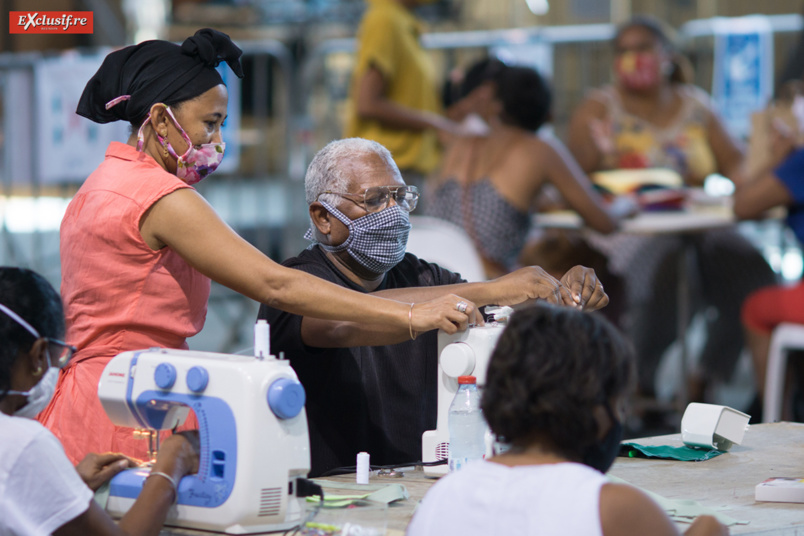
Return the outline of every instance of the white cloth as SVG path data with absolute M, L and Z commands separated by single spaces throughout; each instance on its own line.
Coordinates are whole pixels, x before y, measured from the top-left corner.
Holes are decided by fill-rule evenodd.
M 54 435 L 38 422 L 25 418 L 8 416 L 0 412 L 0 536 L 28 536 L 49 535 L 55 530 L 84 512 L 88 509 L 93 493 L 85 484 L 67 458 L 61 445 Z
M 553 536 L 602 536 L 599 509 L 600 489 L 606 482 L 605 476 L 593 469 L 577 463 L 564 463 L 510 467 L 486 461 L 475 463 L 444 477 L 431 488 L 418 507 L 407 531 L 407 536 L 483 536 L 494 534 Z

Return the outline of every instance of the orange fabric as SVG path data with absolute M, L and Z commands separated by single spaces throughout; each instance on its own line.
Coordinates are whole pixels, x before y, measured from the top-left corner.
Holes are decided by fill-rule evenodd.
M 38 419 L 58 437 L 71 461 L 76 464 L 89 452 L 117 451 L 141 459 L 146 459 L 147 441 L 133 438 L 130 429 L 115 427 L 103 411 L 97 396 L 98 381 L 106 363 L 118 353 L 152 347 L 187 348 L 186 339 L 203 329 L 210 286 L 210 280 L 192 268 L 176 253 L 168 248 L 156 252 L 150 249 L 139 234 L 139 223 L 144 213 L 162 197 L 188 185 L 164 170 L 149 156 L 128 145 L 113 142 L 107 150 L 105 160 L 88 178 L 69 205 L 61 225 L 60 240 L 62 275 L 61 289 L 67 323 L 66 340 L 80 348 L 71 363 L 62 371 L 54 398 Z

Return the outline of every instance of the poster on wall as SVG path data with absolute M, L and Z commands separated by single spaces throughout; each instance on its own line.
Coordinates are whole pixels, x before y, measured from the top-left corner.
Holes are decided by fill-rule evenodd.
M 735 137 L 747 138 L 750 132 L 750 117 L 752 113 L 766 106 L 773 93 L 773 36 L 770 23 L 766 17 L 760 15 L 736 18 L 714 20 L 714 63 L 712 93 L 715 104 L 730 133 Z
M 96 72 L 108 51 L 97 54 L 83 55 L 72 52 L 55 57 L 40 59 L 34 67 L 34 113 L 36 128 L 36 157 L 32 167 L 41 184 L 81 182 L 94 170 L 103 159 L 108 144 L 112 141 L 127 141 L 130 126 L 122 121 L 101 125 L 77 115 L 75 111 L 82 92 L 87 82 Z

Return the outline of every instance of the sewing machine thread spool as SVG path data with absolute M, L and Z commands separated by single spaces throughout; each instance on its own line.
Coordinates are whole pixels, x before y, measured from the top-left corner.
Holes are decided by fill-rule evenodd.
M 270 355 L 270 345 L 269 341 L 270 327 L 266 320 L 261 319 L 256 322 L 254 329 L 254 356 L 260 359 L 267 359 Z
M 370 455 L 366 452 L 361 452 L 357 454 L 356 471 L 356 484 L 368 484 L 369 482 Z

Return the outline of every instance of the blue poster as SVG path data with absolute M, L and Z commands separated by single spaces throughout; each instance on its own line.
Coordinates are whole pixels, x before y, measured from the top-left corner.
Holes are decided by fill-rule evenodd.
M 714 64 L 712 93 L 715 104 L 729 132 L 735 137 L 747 138 L 750 132 L 750 117 L 752 113 L 766 107 L 773 91 L 773 42 L 770 24 L 764 16 L 749 16 L 737 18 L 716 20 L 714 24 Z

